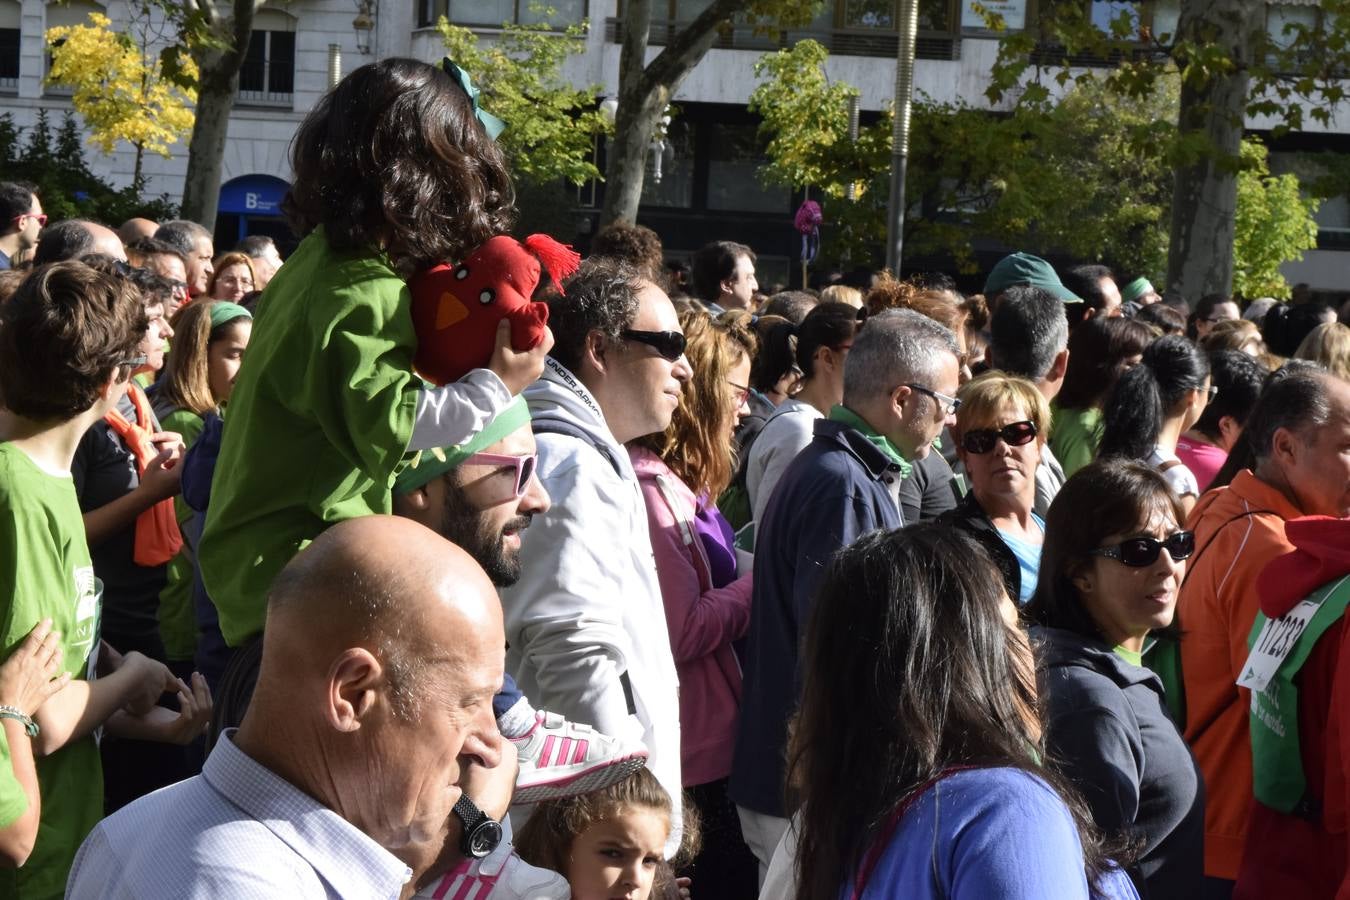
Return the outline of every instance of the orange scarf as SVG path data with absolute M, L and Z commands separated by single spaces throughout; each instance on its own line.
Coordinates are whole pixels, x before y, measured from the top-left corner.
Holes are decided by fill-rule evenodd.
M 173 499 L 165 498 L 142 512 L 137 519 L 135 529 L 134 561 L 137 565 L 151 567 L 166 564 L 178 553 L 182 545 L 182 537 L 177 523 Z M 146 467 L 160 452 L 150 439 L 152 432 L 147 428 L 130 421 L 114 408 L 105 415 L 105 421 L 118 435 L 135 456 L 139 475 L 143 476 Z M 148 398 L 140 388 L 133 383 L 128 390 L 138 422 L 150 424 L 154 421 Z

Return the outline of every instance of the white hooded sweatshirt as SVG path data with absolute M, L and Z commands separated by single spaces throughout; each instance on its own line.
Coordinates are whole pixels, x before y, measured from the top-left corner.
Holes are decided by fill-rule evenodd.
M 609 734 L 640 737 L 650 752 L 648 767 L 672 798 L 672 829 L 666 848 L 668 858 L 679 846 L 682 833 L 678 683 L 648 529 L 644 498 L 625 449 L 615 441 L 596 402 L 578 378 L 550 357 L 541 378 L 524 391 L 533 419 L 539 456 L 537 473 L 553 504 L 521 533 L 522 576 L 517 583 L 501 592 L 508 645 L 506 666 L 535 707 L 550 710 Z M 584 435 L 549 433 L 551 425 Z

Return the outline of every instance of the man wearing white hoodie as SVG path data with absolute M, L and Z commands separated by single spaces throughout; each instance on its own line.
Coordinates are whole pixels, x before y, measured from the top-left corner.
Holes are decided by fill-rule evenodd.
M 523 571 L 515 586 L 502 592 L 508 643 L 507 668 L 533 703 L 611 735 L 639 737 L 649 748 L 648 766 L 671 796 L 675 813 L 666 856 L 680 845 L 680 735 L 677 679 L 648 532 L 644 499 L 623 444 L 666 428 L 692 370 L 683 354 L 684 340 L 673 304 L 662 290 L 621 264 L 591 259 L 565 285 L 565 295 L 549 299 L 549 324 L 556 340 L 542 377 L 525 390 L 538 448 L 537 474 L 554 503 L 520 534 Z

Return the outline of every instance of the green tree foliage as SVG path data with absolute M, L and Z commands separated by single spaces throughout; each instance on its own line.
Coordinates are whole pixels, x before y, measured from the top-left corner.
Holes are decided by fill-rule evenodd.
M 584 52 L 585 21 L 556 31 L 546 22 L 527 24 L 505 23 L 493 40 L 480 39 L 471 29 L 450 24 L 443 16 L 438 25 L 449 56 L 470 75 L 480 94 L 481 106 L 507 123 L 498 140 L 509 158 L 514 176 L 538 184 L 563 180 L 579 185 L 601 175 L 593 160 L 595 137 L 608 129 L 597 108 L 598 84 L 577 89 L 563 79 L 560 70 L 568 57 Z
M 1235 246 L 1234 292 L 1248 298 L 1267 296 L 1286 298 L 1291 294 L 1290 286 L 1278 270 L 1285 261 L 1301 259 L 1304 251 L 1316 248 L 1317 228 L 1314 216 L 1320 201 L 1301 196 L 1299 180 L 1294 174 L 1274 176 L 1269 172 L 1266 147 L 1253 142 L 1245 142 L 1243 149 L 1244 169 L 1238 174 Z
M 973 242 L 986 238 L 1041 254 L 1058 253 L 1106 263 L 1121 273 L 1157 275 L 1165 269 L 1173 178 L 1167 131 L 1156 124 L 1176 115 L 1178 79 L 1154 80 L 1150 94 L 1124 101 L 1099 79 L 1072 84 L 1059 102 L 1017 106 L 1009 115 L 997 115 L 963 104 L 938 103 L 922 95 L 915 99 L 907 184 L 906 249 L 911 256 L 950 255 L 962 269 L 973 269 Z M 826 49 L 804 40 L 792 48 L 766 56 L 756 67 L 761 81 L 751 97 L 751 108 L 760 115 L 770 163 L 762 172 L 766 180 L 823 195 L 826 258 L 873 259 L 884 235 L 891 146 L 890 113 L 861 128 L 856 144 L 847 137 L 847 102 L 857 89 L 825 78 Z M 1264 294 L 1277 291 L 1278 265 L 1307 248 L 1292 238 L 1275 239 L 1270 229 L 1287 227 L 1290 234 L 1316 233 L 1310 217 L 1315 207 L 1298 197 L 1299 183 L 1292 175 L 1273 180 L 1264 166 L 1265 148 L 1250 141 L 1239 212 L 1249 222 L 1278 218 L 1258 240 L 1239 240 L 1236 250 L 1242 271 L 1261 273 Z M 845 199 L 849 183 L 858 184 L 855 201 Z
M 1090 21 L 1086 2 L 1058 0 L 1039 5 L 1036 28 L 1004 35 L 988 94 L 993 101 L 1010 97 L 1020 104 L 1048 103 L 1053 89 L 1090 80 L 1099 81 L 1110 93 L 1123 98 L 1145 98 L 1155 91 L 1158 80 L 1174 75 L 1193 85 L 1202 85 L 1217 76 L 1241 70 L 1250 78 L 1243 114 L 1249 117 L 1268 116 L 1276 120 L 1275 135 L 1303 128 L 1306 118 L 1330 126 L 1333 107 L 1346 97 L 1344 75 L 1350 68 L 1350 0 L 1322 0 L 1308 7 L 1312 24 L 1292 20 L 1267 29 L 1267 3 L 1244 2 L 1241 55 L 1218 41 L 1220 29 L 1206 17 L 1214 7 L 1208 0 L 1181 0 L 1178 27 L 1143 21 L 1138 6 L 1122 7 L 1105 29 Z M 1210 148 L 1199 142 L 1174 150 L 1184 156 L 1204 155 Z M 1083 62 L 1117 60 L 1118 66 L 1090 69 Z M 992 27 L 1003 30 L 998 16 L 985 14 Z M 1049 51 L 1037 55 L 1038 45 Z
M 10 113 L 0 114 L 0 168 L 8 179 L 29 182 L 36 185 L 45 211 L 52 221 L 69 218 L 86 218 L 116 225 L 131 217 L 140 216 L 161 220 L 177 216 L 177 207 L 164 196 L 157 199 L 142 197 L 135 185 L 117 189 L 91 172 L 86 161 L 79 127 L 73 115 L 68 110 L 54 134 L 47 110 L 39 108 L 36 122 L 26 135 L 15 124 Z
M 1241 261 L 1227 254 L 1227 246 L 1238 245 L 1234 213 L 1238 173 L 1252 160 L 1241 142 L 1243 122 L 1264 117 L 1276 137 L 1312 123 L 1329 126 L 1335 107 L 1346 98 L 1345 77 L 1350 68 L 1350 0 L 1322 0 L 1315 4 L 1264 3 L 1253 0 L 1179 0 L 1176 22 L 1161 18 L 1155 4 L 1121 4 L 1110 23 L 1092 22 L 1086 0 L 1052 0 L 1039 6 L 1035 28 L 1003 37 L 988 92 L 989 98 L 1026 107 L 1044 106 L 1069 85 L 1097 81 L 1113 96 L 1127 103 L 1151 95 L 1160 79 L 1175 77 L 1180 81 L 1180 102 L 1174 115 L 1155 122 L 1148 141 L 1161 147 L 1175 172 L 1166 284 L 1186 296 L 1229 289 Z M 997 16 L 986 16 L 998 27 Z

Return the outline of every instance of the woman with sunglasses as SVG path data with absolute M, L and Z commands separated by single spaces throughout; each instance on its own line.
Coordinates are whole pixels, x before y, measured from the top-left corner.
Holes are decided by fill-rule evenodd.
M 699 898 L 739 898 L 756 895 L 758 863 L 742 839 L 736 811 L 727 796 L 742 684 L 740 668 L 732 643 L 744 636 L 749 626 L 752 580 L 748 572 L 740 576 L 733 532 L 714 502 L 730 481 L 735 464 L 731 438 L 739 420 L 748 412 L 748 384 L 756 343 L 748 313 L 731 310 L 714 319 L 700 309 L 680 315 L 692 375 L 665 431 L 629 443 L 630 457 L 646 501 L 650 536 L 680 688 L 681 772 L 706 833 L 717 837 L 705 842 L 689 873 L 695 878 Z
M 1177 456 L 1178 439 L 1199 421 L 1213 395 L 1209 358 L 1188 339 L 1177 335 L 1157 339 L 1145 349 L 1139 363 L 1119 378 L 1107 398 L 1103 415 L 1104 427 L 1098 457 L 1102 459 L 1118 458 L 1139 460 L 1157 468 L 1180 499 L 1184 510 L 1189 513 L 1200 493 L 1200 486 L 1194 473 Z
M 1027 602 L 1036 588 L 1045 523 L 1033 511 L 1035 500 L 1035 475 L 1049 431 L 1050 410 L 1042 394 L 1031 382 L 996 371 L 982 375 L 962 387 L 953 434 L 970 489 L 955 509 L 943 514 L 940 520 L 962 529 L 983 544 L 1000 569 L 1008 593 L 1021 605 Z
M 1140 661 L 1151 632 L 1171 625 L 1187 559 L 1194 550 L 1194 535 L 1182 529 L 1183 508 L 1162 473 L 1139 462 L 1110 461 L 1091 464 L 1067 480 L 1048 512 L 1039 586 L 1027 611 L 1038 656 L 1039 679 L 1049 757 L 1085 797 L 1097 826 L 1107 835 L 1134 841 L 1139 855 L 1128 871 L 1144 897 L 1192 899 L 1201 895 L 1203 873 L 1204 796 L 1200 771 L 1167 710 L 1162 682 Z

